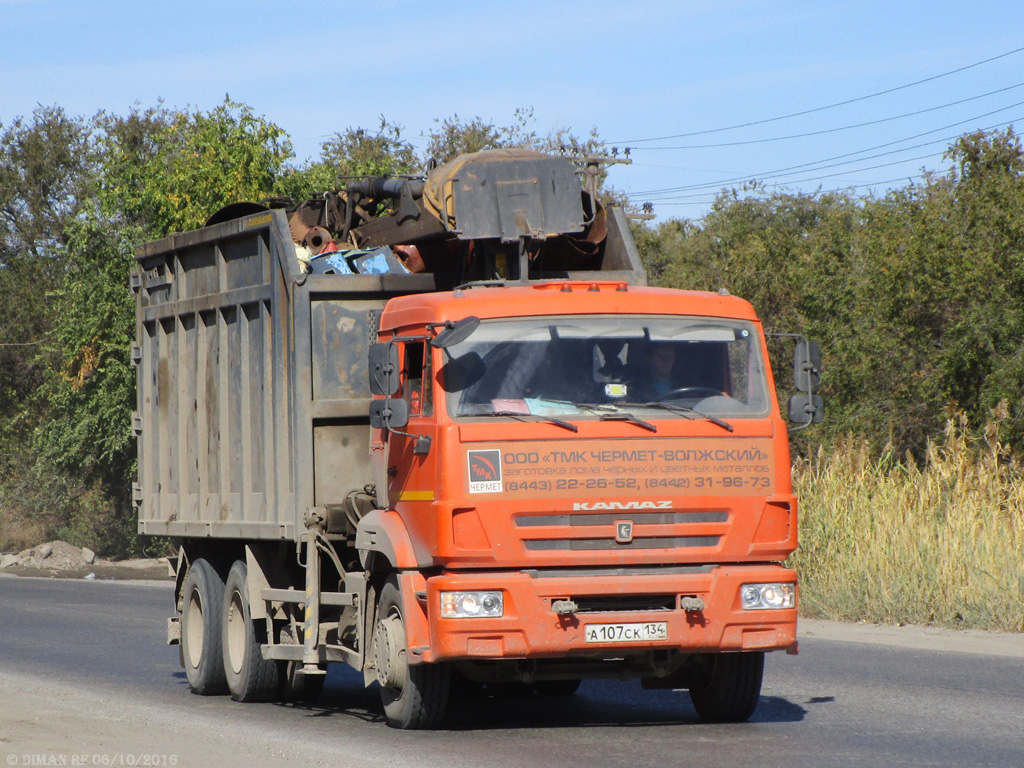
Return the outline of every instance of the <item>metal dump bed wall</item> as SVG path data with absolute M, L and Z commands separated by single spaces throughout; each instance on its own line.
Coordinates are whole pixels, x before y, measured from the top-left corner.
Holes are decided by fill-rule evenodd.
M 177 235 L 138 247 L 133 287 L 137 295 L 137 345 L 132 354 L 138 365 L 136 430 L 139 450 L 139 479 L 135 491 L 140 533 L 155 535 L 298 540 L 303 535 L 306 509 L 342 502 L 347 493 L 373 481 L 369 457 L 367 349 L 376 337 L 377 319 L 388 297 L 438 290 L 435 275 L 426 274 L 340 276 L 301 274 L 284 211 L 271 211 Z M 643 285 L 646 281 L 622 212 L 612 208 L 603 270 L 562 275 L 578 279 L 617 279 Z
M 367 347 L 375 338 L 378 313 L 390 295 L 436 290 L 433 275 L 335 276 L 300 273 L 284 212 L 272 211 L 171 237 L 139 247 L 133 287 L 137 294 L 137 345 L 133 352 L 138 368 L 136 429 L 139 449 L 139 481 L 135 490 L 140 533 L 158 535 L 299 540 L 304 530 L 302 522 L 306 508 L 340 502 L 348 491 L 373 481 L 369 463 Z

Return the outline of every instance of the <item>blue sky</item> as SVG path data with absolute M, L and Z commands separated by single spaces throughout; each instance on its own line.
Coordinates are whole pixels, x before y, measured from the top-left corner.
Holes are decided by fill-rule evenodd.
M 753 177 L 807 191 L 853 187 L 857 193 L 903 185 L 923 168 L 943 170 L 942 153 L 952 135 L 1014 121 L 1024 131 L 1024 51 L 922 84 L 836 108 L 735 130 L 716 129 L 801 112 L 885 91 L 1024 48 L 1024 3 L 1012 0 L 906 2 L 749 0 L 557 3 L 553 2 L 352 2 L 182 1 L 0 0 L 0 123 L 31 112 L 38 105 L 59 105 L 71 114 L 90 116 L 101 110 L 124 114 L 132 105 L 213 108 L 229 94 L 287 130 L 300 160 L 318 156 L 320 142 L 349 126 L 376 127 L 381 114 L 403 126 L 406 137 L 422 147 L 435 120 L 453 115 L 509 124 L 517 107 L 532 108 L 538 133 L 566 127 L 583 136 L 595 127 L 603 139 L 632 149 L 633 166 L 614 168 L 610 181 L 639 203 L 651 200 L 659 217 L 702 217 L 716 189 Z M 703 131 L 715 132 L 664 141 L 641 140 Z M 805 165 L 787 177 L 769 172 Z M 856 163 L 817 170 L 852 158 Z M 796 139 L 782 137 L 829 131 Z M 857 156 L 824 162 L 857 151 Z

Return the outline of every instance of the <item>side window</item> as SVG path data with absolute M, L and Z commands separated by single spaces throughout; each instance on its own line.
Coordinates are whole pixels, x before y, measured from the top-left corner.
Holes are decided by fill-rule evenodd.
M 415 341 L 404 343 L 404 357 L 402 375 L 402 395 L 409 404 L 410 415 L 430 416 L 432 413 L 430 357 L 424 342 Z

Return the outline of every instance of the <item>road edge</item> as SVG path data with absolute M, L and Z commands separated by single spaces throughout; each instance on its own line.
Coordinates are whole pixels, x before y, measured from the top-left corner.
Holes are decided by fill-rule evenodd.
M 847 623 L 825 620 L 799 618 L 798 623 L 798 639 L 810 641 L 817 639 L 899 647 L 910 649 L 1017 658 L 1024 658 L 1024 634 L 995 632 L 986 630 L 959 630 L 911 625 L 896 626 L 867 623 Z

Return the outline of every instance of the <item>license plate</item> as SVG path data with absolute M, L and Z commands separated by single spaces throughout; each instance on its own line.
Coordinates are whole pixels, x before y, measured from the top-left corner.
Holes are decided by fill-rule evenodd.
M 660 641 L 667 640 L 667 622 L 649 622 L 645 623 L 595 624 L 585 625 L 585 642 L 592 643 L 639 642 Z

